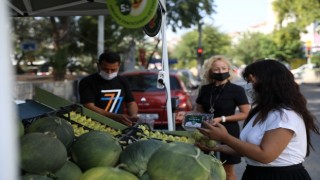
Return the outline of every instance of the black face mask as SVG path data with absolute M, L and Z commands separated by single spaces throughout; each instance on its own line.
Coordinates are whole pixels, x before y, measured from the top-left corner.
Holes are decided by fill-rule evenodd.
M 230 77 L 230 76 L 229 72 L 224 72 L 226 73 L 212 73 L 210 74 L 210 78 L 211 78 L 218 81 L 222 81 Z

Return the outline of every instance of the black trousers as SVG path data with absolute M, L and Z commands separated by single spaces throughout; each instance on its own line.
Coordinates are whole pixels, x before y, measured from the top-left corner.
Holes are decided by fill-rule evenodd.
M 297 164 L 295 165 L 288 166 L 282 167 L 263 167 L 247 165 L 244 173 L 242 177 L 242 180 L 311 180 L 311 178 L 308 173 L 305 169 L 302 164 Z

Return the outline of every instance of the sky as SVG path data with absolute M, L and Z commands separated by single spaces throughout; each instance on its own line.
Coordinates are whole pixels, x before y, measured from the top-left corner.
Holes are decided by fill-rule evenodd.
M 205 21 L 207 23 L 212 24 L 220 29 L 221 32 L 229 33 L 232 32 L 244 30 L 248 27 L 254 25 L 261 23 L 267 20 L 267 12 L 268 0 L 215 0 L 215 5 L 216 5 L 215 9 L 216 13 L 210 16 L 213 18 L 206 18 Z M 179 31 L 177 35 L 181 35 L 186 32 L 191 30 L 185 29 Z M 168 32 L 168 37 L 177 36 L 171 32 Z
M 267 12 L 268 0 L 215 0 L 216 8 L 217 13 L 213 15 L 214 20 L 214 24 L 221 28 L 221 30 L 227 32 L 231 32 L 243 30 L 250 26 L 258 24 L 263 22 L 267 20 Z

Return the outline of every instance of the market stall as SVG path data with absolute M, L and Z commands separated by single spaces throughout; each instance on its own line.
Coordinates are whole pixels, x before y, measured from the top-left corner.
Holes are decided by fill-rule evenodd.
M 195 153 L 195 158 L 200 158 L 201 153 L 217 165 L 220 167 L 221 163 L 213 157 L 205 155 L 197 148 L 193 145 L 195 141 L 190 132 L 186 131 L 168 131 L 152 130 L 148 124 L 137 122 L 133 127 L 128 127 L 85 108 L 79 104 L 75 104 L 40 88 L 35 88 L 35 98 L 24 102 L 20 102 L 17 106 L 18 111 L 24 125 L 24 130 L 21 135 L 21 159 L 22 177 L 31 176 L 56 177 L 64 179 L 68 176 L 74 176 L 77 170 L 61 173 L 60 172 L 65 163 L 64 159 L 79 169 L 80 174 L 87 173 L 87 170 L 100 166 L 114 168 L 119 168 L 119 161 L 125 162 L 131 168 L 120 168 L 124 173 L 131 173 L 133 177 L 140 178 L 147 170 L 150 176 L 157 176 L 159 172 L 152 170 L 154 165 L 147 165 L 148 159 L 144 159 L 144 167 L 132 167 L 137 165 L 134 161 L 130 160 L 132 154 L 141 153 L 138 157 L 145 157 L 146 152 L 150 158 L 157 150 L 151 151 L 153 146 L 159 148 L 171 144 L 182 143 L 170 151 L 180 148 L 185 148 L 189 149 L 190 153 Z M 103 151 L 111 153 L 116 159 L 105 159 L 106 154 L 98 154 Z M 51 135 L 54 135 L 54 139 L 58 139 L 64 146 L 51 139 Z M 155 156 L 165 158 L 165 154 L 162 153 Z M 139 152 L 138 148 L 143 148 L 147 150 Z M 175 166 L 170 168 L 176 169 L 178 165 L 172 162 Z M 168 177 L 172 176 L 172 172 L 167 172 Z M 109 150 L 113 144 L 115 149 Z M 103 146 L 104 142 L 108 142 L 108 145 Z M 195 172 L 194 177 L 200 176 Z M 94 144 L 93 149 L 88 148 Z M 199 172 L 204 171 L 200 167 Z M 104 159 L 103 163 L 98 160 Z M 88 138 L 93 140 L 82 140 Z M 96 160 L 94 156 L 100 157 Z M 164 148 L 163 151 L 169 151 Z M 101 147 L 101 151 L 97 150 Z
M 83 177 L 91 179 L 98 173 L 104 174 L 97 179 L 102 179 L 112 174 L 116 177 L 121 179 L 127 177 L 131 177 L 128 179 L 137 179 L 146 176 L 156 180 L 161 175 L 162 177 L 173 178 L 189 177 L 209 179 L 222 179 L 226 176 L 221 162 L 213 156 L 205 154 L 198 148 L 194 145 L 195 141 L 207 144 L 206 139 L 201 139 L 201 134 L 191 131 L 167 131 L 153 130 L 148 124 L 137 122 L 134 126 L 128 127 L 85 108 L 79 104 L 72 103 L 47 91 L 36 87 L 34 99 L 17 104 L 19 115 L 24 125 L 24 131 L 22 131 L 20 143 L 21 149 L 21 161 L 22 177 L 43 177 L 66 179 Z M 181 168 L 180 160 L 194 167 L 192 172 L 188 167 Z
M 129 179 L 148 178 L 157 179 L 162 178 L 169 179 L 225 179 L 225 174 L 221 162 L 213 156 L 205 154 L 198 148 L 194 146 L 196 138 L 187 131 L 173 131 L 173 125 L 170 93 L 168 93 L 167 107 L 169 131 L 152 130 L 147 124 L 141 123 L 128 127 L 85 108 L 78 104 L 74 104 L 68 101 L 40 88 L 36 88 L 34 99 L 13 105 L 11 97 L 13 87 L 14 77 L 9 61 L 5 61 L 0 72 L 3 77 L 11 77 L 12 79 L 1 78 L 1 82 L 4 86 L 0 92 L 2 97 L 1 109 L 5 109 L 1 131 L 1 147 L 5 147 L 1 157 L 0 179 L 17 179 L 21 176 L 30 177 L 70 179 L 81 176 L 85 179 L 92 179 L 97 173 L 102 175 L 96 179 L 102 179 L 111 174 L 117 179 Z M 46 1 L 9 1 L 10 12 L 18 16 L 43 16 L 66 15 L 89 15 L 85 12 L 100 13 L 95 10 L 95 3 L 105 4 L 106 1 L 86 1 L 82 0 L 74 1 L 58 0 Z M 162 47 L 162 71 L 159 83 L 160 88 L 165 88 L 170 91 L 168 59 L 165 28 L 166 16 L 165 2 L 161 0 L 160 2 L 162 17 L 161 33 L 163 42 Z M 3 59 L 8 59 L 10 52 L 8 31 L 1 29 L 1 36 L 8 45 L 2 51 Z M 8 17 L 4 4 L 1 11 L 2 15 L 0 21 L 6 26 Z M 17 114 L 23 124 L 19 126 L 19 133 L 16 123 Z M 87 10 L 86 7 L 92 7 L 93 11 Z M 103 9 L 103 14 L 108 11 Z M 20 136 L 20 141 L 15 140 Z M 81 8 L 73 8 L 74 5 Z M 20 146 L 20 153 L 17 152 Z M 141 0 L 147 2 L 152 1 Z

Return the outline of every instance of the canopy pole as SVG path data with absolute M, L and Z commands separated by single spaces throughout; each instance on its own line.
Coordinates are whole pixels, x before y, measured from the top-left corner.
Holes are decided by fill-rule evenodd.
M 98 41 L 98 46 L 97 57 L 99 57 L 102 52 L 103 54 L 104 50 L 104 16 L 102 15 L 101 14 L 98 18 L 98 38 L 97 43 Z
M 169 131 L 173 131 L 174 129 L 173 115 L 172 110 L 171 96 L 170 79 L 169 77 L 170 73 L 168 58 L 167 44 L 166 35 L 166 13 L 165 0 L 160 0 L 160 4 L 162 9 L 161 13 L 162 15 L 161 32 L 162 38 L 162 65 L 163 65 L 162 69 L 165 73 L 164 82 L 167 94 L 167 99 L 166 108 L 167 112 L 168 128 Z
M 16 80 L 14 79 L 16 78 L 13 72 L 13 67 L 12 62 L 10 58 L 11 50 L 11 44 L 9 38 L 11 37 L 9 31 L 10 25 L 8 13 L 7 5 L 5 1 L 0 1 L 0 22 L 2 26 L 0 29 L 0 41 L 4 44 L 0 50 L 0 57 L 1 61 L 0 72 L 0 77 L 6 77 L 4 78 L 0 78 L 0 82 L 1 86 L 0 93 L 1 100 L 0 101 L 0 109 L 3 111 L 0 114 L 0 119 L 1 123 L 0 130 L 0 145 L 1 149 L 0 158 L 0 180 L 17 180 L 19 176 L 19 164 L 18 157 L 19 152 L 18 145 L 19 139 L 18 134 L 18 121 L 16 117 L 17 112 L 16 111 L 13 98 L 13 85 Z

